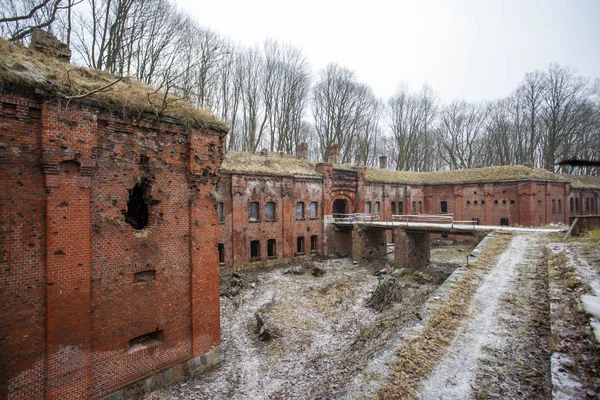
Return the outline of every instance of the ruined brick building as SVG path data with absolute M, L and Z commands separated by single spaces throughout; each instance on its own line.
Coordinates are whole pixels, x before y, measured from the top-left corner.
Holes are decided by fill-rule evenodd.
M 334 214 L 357 213 L 377 214 L 383 221 L 392 221 L 392 215 L 413 214 L 452 214 L 455 220 L 487 225 L 541 226 L 553 223 L 568 224 L 571 216 L 599 214 L 600 178 L 596 177 L 555 174 L 545 170 L 521 166 L 504 166 L 455 171 L 444 171 L 424 173 L 388 170 L 385 156 L 380 158 L 380 168 L 339 164 L 339 146 L 328 149 L 328 163 L 315 163 L 307 160 L 307 144 L 301 144 L 296 156 L 264 153 L 256 155 L 229 153 L 225 158 L 217 191 L 218 212 L 220 225 L 219 240 L 219 255 L 221 266 L 239 268 L 254 262 L 267 263 L 313 253 L 326 255 L 351 254 L 352 238 L 350 234 L 337 231 L 332 223 Z
M 73 67 L 67 62 L 0 41 L 0 282 L 0 399 L 97 399 L 113 393 L 113 399 L 128 391 L 141 390 L 176 381 L 219 360 L 220 333 L 219 272 L 216 246 L 218 227 L 213 191 L 222 159 L 225 125 L 210 115 L 184 104 L 163 102 L 163 96 L 138 82 L 117 79 L 105 73 Z M 53 52 L 53 46 L 37 46 Z M 110 85 L 110 90 L 92 91 Z M 63 49 L 55 53 L 65 58 Z
M 176 381 L 193 372 L 201 371 L 219 359 L 220 328 L 219 311 L 219 265 L 238 268 L 313 254 L 332 255 L 350 253 L 353 237 L 333 226 L 333 214 L 360 213 L 379 214 L 384 221 L 397 214 L 452 213 L 457 220 L 477 221 L 483 224 L 537 226 L 555 222 L 568 223 L 570 215 L 598 213 L 599 179 L 567 176 L 521 166 L 424 173 L 389 171 L 383 157 L 381 168 L 339 164 L 339 147 L 331 146 L 326 164 L 307 161 L 307 145 L 299 146 L 298 156 L 272 154 L 256 155 L 229 153 L 223 161 L 223 141 L 227 128 L 214 117 L 180 102 L 172 103 L 139 83 L 68 65 L 68 49 L 33 40 L 34 47 L 53 54 L 53 58 L 0 41 L 0 310 L 0 399 L 120 398 L 124 395 Z

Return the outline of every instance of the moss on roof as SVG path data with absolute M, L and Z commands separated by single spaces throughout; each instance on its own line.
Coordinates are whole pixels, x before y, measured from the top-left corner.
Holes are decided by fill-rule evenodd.
M 575 175 L 559 175 L 570 181 L 572 188 L 581 189 L 600 189 L 600 177 L 593 176 Z
M 299 175 L 306 176 L 315 176 L 320 177 L 321 175 L 316 172 L 316 163 L 291 155 L 275 153 L 270 153 L 266 156 L 241 152 L 229 152 L 226 155 L 222 164 L 222 171 L 232 173 L 259 174 L 286 176 L 295 176 Z
M 564 176 L 558 175 L 543 169 L 533 168 L 525 166 L 498 166 L 490 167 L 456 170 L 429 172 L 420 172 L 398 171 L 374 168 L 371 167 L 367 168 L 366 177 L 367 181 L 413 184 L 442 184 L 465 183 L 497 182 L 502 181 L 525 180 L 537 180 L 568 181 Z
M 118 77 L 103 71 L 77 67 L 35 51 L 9 42 L 0 38 L 0 88 L 13 85 L 42 90 L 53 96 L 66 99 L 102 88 L 116 81 Z M 186 101 L 169 95 L 166 100 L 167 107 L 163 106 L 164 93 L 130 78 L 125 78 L 110 87 L 73 101 L 86 102 L 130 117 L 139 118 L 150 116 L 171 118 L 181 121 L 185 126 L 211 129 L 224 134 L 229 130 L 227 125 L 207 110 L 196 108 Z

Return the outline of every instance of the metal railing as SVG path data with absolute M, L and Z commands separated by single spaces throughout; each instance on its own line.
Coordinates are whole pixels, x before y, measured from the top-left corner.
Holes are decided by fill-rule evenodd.
M 337 223 L 344 223 L 365 222 L 371 222 L 380 220 L 380 216 L 381 215 L 377 214 L 352 213 L 354 214 L 333 214 L 334 222 Z
M 396 214 L 392 215 L 392 221 L 381 221 L 380 215 L 378 214 L 352 213 L 354 214 L 333 214 L 334 222 L 339 223 L 351 224 L 357 222 L 367 223 L 372 222 L 377 222 L 388 223 L 392 222 L 409 224 L 410 223 L 424 223 L 447 224 L 452 227 L 455 225 L 477 225 L 480 223 L 475 220 L 454 220 L 453 214 Z

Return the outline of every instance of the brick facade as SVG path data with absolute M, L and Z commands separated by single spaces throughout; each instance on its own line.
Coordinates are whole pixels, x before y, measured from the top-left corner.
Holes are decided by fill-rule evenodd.
M 218 222 L 213 192 L 222 158 L 223 133 L 215 131 L 187 128 L 172 122 L 146 122 L 115 116 L 95 107 L 71 103 L 67 111 L 64 103 L 15 89 L 0 94 L 0 239 L 1 285 L 0 305 L 3 311 L 0 323 L 0 399 L 73 399 L 100 398 L 141 379 L 214 351 L 220 343 L 218 256 L 217 252 Z M 144 228 L 138 229 L 128 222 L 131 197 L 139 187 L 148 210 Z

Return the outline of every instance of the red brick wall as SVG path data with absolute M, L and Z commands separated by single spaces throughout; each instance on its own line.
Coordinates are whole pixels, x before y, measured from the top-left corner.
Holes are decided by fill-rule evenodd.
M 296 256 L 297 237 L 303 236 L 305 241 L 305 254 L 310 254 L 310 239 L 313 234 L 318 236 L 318 253 L 322 253 L 323 229 L 323 186 L 321 178 L 299 178 L 265 175 L 253 175 L 225 174 L 219 185 L 216 197 L 224 203 L 223 223 L 219 225 L 219 243 L 224 244 L 225 256 L 225 266 L 239 268 L 250 264 L 254 266 L 279 260 L 290 259 Z M 250 242 L 255 240 L 260 241 L 260 258 L 251 260 Z M 267 221 L 266 216 L 266 202 L 275 202 L 275 220 Z M 250 220 L 250 202 L 257 202 L 259 206 L 259 218 L 255 221 Z M 276 239 L 276 257 L 268 257 L 267 244 L 269 239 Z M 304 203 L 304 219 L 296 220 L 296 205 L 299 201 Z M 317 219 L 311 219 L 309 213 L 309 205 L 312 201 L 317 203 Z
M 99 398 L 138 380 L 212 350 L 220 341 L 218 260 L 216 247 L 218 227 L 213 187 L 217 182 L 222 153 L 223 137 L 215 132 L 191 130 L 173 124 L 149 123 L 113 117 L 93 108 L 70 104 L 68 110 L 59 102 L 47 102 L 22 95 L 3 94 L 2 98 L 0 142 L 0 194 L 2 285 L 0 300 L 3 312 L 0 323 L 0 398 Z M 149 208 L 148 226 L 136 231 L 125 219 L 130 191 L 143 177 L 150 183 L 145 195 Z M 162 341 L 144 350 L 130 351 L 129 340 L 157 330 L 162 331 Z M 134 283 L 135 272 L 156 270 L 156 280 L 145 283 Z

